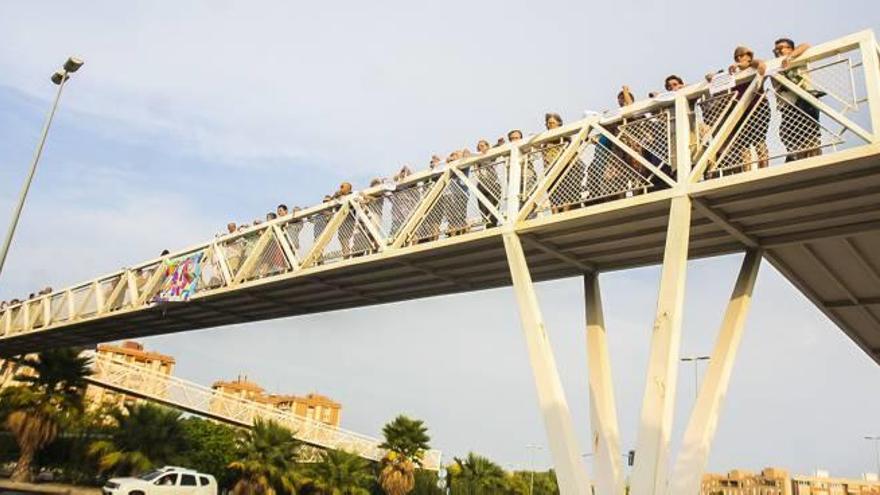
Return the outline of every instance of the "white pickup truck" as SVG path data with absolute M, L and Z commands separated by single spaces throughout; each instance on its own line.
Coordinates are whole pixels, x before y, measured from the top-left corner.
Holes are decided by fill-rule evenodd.
M 212 475 L 200 473 L 194 470 L 173 466 L 168 466 L 142 474 L 137 477 L 115 478 L 110 479 L 102 488 L 103 495 L 217 495 L 217 482 Z

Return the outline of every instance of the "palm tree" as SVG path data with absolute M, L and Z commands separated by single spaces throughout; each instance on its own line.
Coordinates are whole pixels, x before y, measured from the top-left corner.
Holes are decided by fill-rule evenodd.
M 389 451 L 381 461 L 381 467 L 378 479 L 379 484 L 384 492 L 388 495 L 405 495 L 413 490 L 415 483 L 415 464 L 408 458 L 394 451 Z
M 90 358 L 80 357 L 78 350 L 66 348 L 45 351 L 35 356 L 27 357 L 20 363 L 34 372 L 15 376 L 20 385 L 7 388 L 0 392 L 3 422 L 14 437 L 19 448 L 19 458 L 11 477 L 12 481 L 30 481 L 33 462 L 37 453 L 56 439 L 61 428 L 83 410 L 83 394 L 87 384 L 85 379 L 90 373 Z
M 404 495 L 412 491 L 415 485 L 415 468 L 421 467 L 424 454 L 429 448 L 430 439 L 423 421 L 410 418 L 404 415 L 400 415 L 383 427 L 384 442 L 380 446 L 388 451 L 381 464 L 379 479 L 380 485 L 387 495 Z
M 471 495 L 495 494 L 504 490 L 506 485 L 506 473 L 502 468 L 487 458 L 470 452 L 464 460 L 458 458 L 454 459 L 454 467 L 448 471 L 453 473 L 450 486 L 453 492 Z
M 369 488 L 374 481 L 373 471 L 368 461 L 354 454 L 338 450 L 329 450 L 322 453 L 320 462 L 311 467 L 310 474 L 316 488 L 326 495 L 369 495 Z
M 380 447 L 400 454 L 420 466 L 425 452 L 430 448 L 429 443 L 430 437 L 427 433 L 427 428 L 421 420 L 412 419 L 404 415 L 399 415 L 394 420 L 383 427 L 384 441 Z
M 274 495 L 279 492 L 286 493 L 295 493 L 295 483 L 298 476 L 294 471 L 296 459 L 302 443 L 295 439 L 291 431 L 274 422 L 257 419 L 251 429 L 242 432 L 238 440 L 236 455 L 238 459 L 227 466 L 237 474 L 237 480 L 233 488 L 234 495 Z
M 88 455 L 97 459 L 99 472 L 126 475 L 138 474 L 154 467 L 172 463 L 177 456 L 187 448 L 180 412 L 150 404 L 134 404 L 123 409 L 116 409 L 110 412 L 110 416 L 116 426 L 108 439 L 96 440 L 89 445 Z

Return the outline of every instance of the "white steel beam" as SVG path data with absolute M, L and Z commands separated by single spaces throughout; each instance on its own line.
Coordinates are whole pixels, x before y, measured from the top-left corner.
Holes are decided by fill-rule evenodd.
M 759 241 L 753 237 L 747 234 L 741 229 L 732 223 L 724 214 L 713 209 L 705 200 L 698 198 L 692 198 L 692 204 L 695 209 L 721 227 L 727 232 L 739 241 L 749 247 L 756 248 L 760 245 Z
M 872 31 L 868 31 L 859 44 L 860 48 L 865 78 L 865 87 L 867 96 L 871 125 L 875 143 L 880 141 L 880 61 L 875 50 L 878 44 Z
M 542 316 L 523 249 L 518 236 L 512 232 L 506 232 L 503 237 L 515 293 L 519 309 L 541 410 L 543 415 L 551 453 L 558 480 L 561 495 L 590 495 L 589 481 L 583 465 L 569 409 L 558 373 L 552 348 L 545 330 Z
M 129 306 L 134 308 L 138 304 L 139 298 L 137 283 L 137 279 L 133 271 L 126 268 L 124 276 L 126 281 L 129 300 Z M 65 296 L 65 297 L 69 297 L 69 293 Z
M 659 495 L 665 493 L 668 470 L 669 445 L 675 402 L 675 398 L 689 240 L 691 204 L 689 196 L 679 196 L 672 199 L 662 269 L 656 317 L 653 327 L 649 360 L 639 428 L 635 462 L 632 477 L 632 493 L 642 495 Z
M 607 346 L 606 333 L 598 274 L 584 275 L 587 345 L 590 397 L 590 408 L 595 495 L 623 495 L 625 490 L 619 440 L 619 428 L 611 375 L 610 357 Z
M 596 272 L 596 267 L 592 264 L 580 261 L 574 257 L 563 252 L 556 247 L 538 239 L 528 234 L 520 234 L 520 239 L 527 244 L 566 263 L 580 270 L 585 274 Z
M 706 374 L 684 435 L 682 445 L 670 481 L 669 495 L 695 495 L 699 493 L 703 476 L 727 391 L 733 367 L 741 339 L 763 253 L 756 249 L 746 253 L 722 323 Z
M 682 186 L 686 184 L 691 171 L 692 160 L 690 148 L 691 133 L 690 118 L 690 107 L 687 97 L 681 92 L 677 92 L 675 99 L 675 148 L 676 154 L 675 165 L 675 177 L 678 184 Z
M 511 148 L 508 163 L 507 205 L 506 225 L 508 230 L 512 230 L 517 223 L 520 209 L 522 189 L 522 156 L 519 147 L 511 144 Z

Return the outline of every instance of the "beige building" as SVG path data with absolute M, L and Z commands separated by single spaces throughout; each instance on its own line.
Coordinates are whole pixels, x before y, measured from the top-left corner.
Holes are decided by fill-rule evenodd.
M 237 397 L 269 405 L 278 409 L 291 412 L 299 416 L 318 421 L 333 426 L 339 426 L 341 419 L 341 412 L 342 406 L 328 397 L 314 393 L 310 393 L 304 396 L 290 395 L 266 394 L 265 390 L 254 382 L 249 381 L 245 378 L 239 377 L 231 381 L 217 381 L 212 385 L 212 389 Z M 219 402 L 214 402 L 211 407 L 219 407 Z
M 120 344 L 99 344 L 96 351 L 98 355 L 135 366 L 151 370 L 165 377 L 169 377 L 174 373 L 175 359 L 171 356 L 145 350 L 142 344 L 132 341 L 127 341 Z M 89 385 L 86 391 L 85 397 L 90 406 L 108 405 L 120 407 L 126 403 L 138 399 L 101 387 Z M 122 385 L 142 390 L 150 390 L 154 395 L 163 396 L 167 395 L 167 379 L 158 379 L 142 375 L 132 376 L 126 379 L 130 381 L 138 380 L 138 383 L 123 383 Z M 101 375 L 95 375 L 95 379 L 100 379 Z
M 175 363 L 174 357 L 144 350 L 143 344 L 131 341 L 127 341 L 120 344 L 103 344 L 96 346 L 96 354 L 133 365 L 150 369 L 166 376 L 171 376 Z M 136 399 L 117 392 L 93 385 L 88 385 L 85 392 L 86 405 L 91 409 L 103 405 L 121 406 Z M 9 360 L 0 362 L 0 388 L 16 385 L 20 384 L 14 376 L 27 375 L 34 373 L 32 369 Z M 146 385 L 157 394 L 165 394 L 167 390 L 167 381 L 153 379 L 143 376 L 133 377 L 128 380 L 140 380 L 136 388 L 143 390 Z M 143 380 L 150 380 L 149 384 L 144 384 Z M 100 375 L 92 375 L 100 380 Z
M 213 390 L 244 399 L 260 403 L 310 419 L 338 427 L 341 421 L 341 405 L 328 397 L 313 392 L 304 396 L 292 395 L 267 394 L 263 388 L 245 378 L 239 377 L 231 381 L 217 381 L 212 386 Z M 159 353 L 146 350 L 142 344 L 132 341 L 127 341 L 120 344 L 102 344 L 97 346 L 96 353 L 103 357 L 154 371 L 150 375 L 128 374 L 121 385 L 143 391 L 150 391 L 153 395 L 164 396 L 168 393 L 168 378 L 172 376 L 176 362 L 173 357 Z M 85 393 L 86 402 L 91 408 L 106 405 L 120 407 L 129 402 L 142 400 L 101 387 L 89 384 Z M 13 361 L 0 361 L 0 388 L 17 384 L 14 376 L 31 372 L 30 368 L 22 367 Z M 226 408 L 237 408 L 236 404 L 212 398 L 210 407 L 216 412 L 222 412 Z M 94 377 L 100 379 L 100 374 Z M 157 378 L 157 374 L 163 378 Z
M 880 482 L 851 479 L 832 478 L 823 476 L 790 476 L 786 470 L 777 468 L 766 468 L 757 474 L 742 470 L 733 470 L 725 475 L 719 474 L 706 474 L 703 478 L 701 495 L 880 495 Z

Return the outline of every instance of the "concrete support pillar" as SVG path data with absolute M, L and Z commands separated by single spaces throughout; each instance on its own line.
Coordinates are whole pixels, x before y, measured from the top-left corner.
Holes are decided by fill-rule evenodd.
M 668 472 L 668 460 L 670 437 L 674 411 L 682 317 L 684 299 L 691 212 L 691 200 L 687 195 L 672 198 L 665 247 L 657 310 L 652 335 L 649 361 L 638 434 L 638 440 L 632 478 L 632 493 L 640 495 L 665 495 Z
M 619 442 L 619 431 L 606 334 L 598 274 L 589 274 L 584 276 L 588 365 L 590 397 L 590 408 L 595 495 L 623 495 L 625 490 Z
M 762 257 L 760 250 L 752 250 L 746 254 L 724 317 L 705 377 L 685 433 L 681 448 L 670 481 L 670 495 L 699 495 L 703 473 L 705 469 L 728 387 L 733 366 L 739 346 L 752 297 L 753 289 Z
M 547 335 L 525 256 L 519 237 L 515 232 L 507 231 L 503 236 L 514 289 L 519 309 L 541 410 L 544 420 L 553 462 L 556 472 L 561 495 L 590 495 L 590 484 L 583 464 L 570 413 L 559 376 L 550 342 Z

